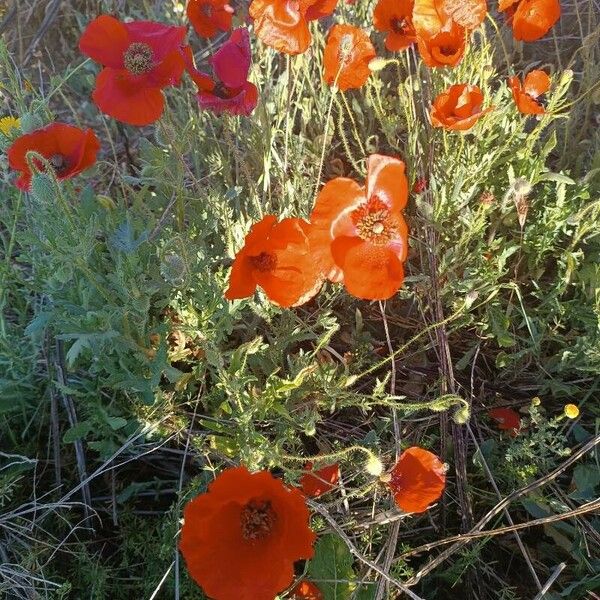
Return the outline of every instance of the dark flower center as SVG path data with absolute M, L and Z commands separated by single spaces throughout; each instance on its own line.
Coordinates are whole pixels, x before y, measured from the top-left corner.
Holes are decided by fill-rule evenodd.
M 450 57 L 456 54 L 458 49 L 456 46 L 446 45 L 440 45 L 439 47 L 439 51 L 443 56 Z
M 277 516 L 272 507 L 270 501 L 258 501 L 252 500 L 242 509 L 241 516 L 241 521 L 242 535 L 245 540 L 252 541 L 261 540 L 265 538 L 272 532 L 277 520 Z
M 409 28 L 409 26 L 406 18 L 392 18 L 391 25 L 392 31 L 396 33 L 405 34 Z
M 124 65 L 127 70 L 134 75 L 141 75 L 149 72 L 153 66 L 153 50 L 148 44 L 140 42 L 133 42 L 124 53 Z
M 250 257 L 250 261 L 253 268 L 261 272 L 266 272 L 274 270 L 277 264 L 277 256 L 266 252 L 262 252 L 258 255 Z
M 67 161 L 64 155 L 58 153 L 51 156 L 48 160 L 54 171 L 59 175 L 60 175 L 66 171 L 68 167 Z
M 208 18 L 211 18 L 213 14 L 213 8 L 210 4 L 204 3 L 206 4 L 202 4 L 201 9 L 202 13 Z
M 217 82 L 212 92 L 217 97 L 222 99 L 226 99 L 230 98 L 230 93 L 228 89 L 222 82 Z
M 360 238 L 376 245 L 386 245 L 397 233 L 397 225 L 395 220 L 386 204 L 381 201 L 377 196 L 373 196 L 367 201 L 351 212 L 351 218 L 355 225 Z

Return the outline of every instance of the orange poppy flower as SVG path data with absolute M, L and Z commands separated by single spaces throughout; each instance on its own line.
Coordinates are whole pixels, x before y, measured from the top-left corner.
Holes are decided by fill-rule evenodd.
M 254 27 L 256 35 L 262 42 L 280 52 L 292 55 L 300 54 L 306 51 L 311 41 L 311 36 L 308 25 L 309 20 L 320 18 L 327 16 L 334 10 L 338 0 L 252 0 L 249 9 L 249 15 L 254 21 Z
M 287 218 L 278 223 L 276 216 L 268 215 L 253 226 L 245 239 L 244 247 L 236 254 L 230 276 L 229 287 L 225 294 L 226 299 L 237 299 L 251 296 L 255 291 L 257 286 L 261 287 L 271 301 L 283 307 L 297 306 L 306 302 L 316 294 L 322 285 L 322 278 L 319 268 L 312 257 L 309 242 L 310 224 L 299 218 Z
M 430 115 L 433 127 L 442 127 L 449 130 L 465 131 L 471 128 L 481 117 L 493 108 L 489 107 L 482 111 L 483 95 L 479 87 L 465 84 L 453 85 L 446 91 L 436 97 Z
M 418 513 L 426 511 L 430 504 L 438 500 L 444 491 L 446 478 L 444 465 L 436 455 L 420 447 L 411 447 L 403 452 L 391 471 L 388 485 L 394 494 L 394 499 L 397 506 L 405 512 Z
M 328 36 L 324 52 L 324 78 L 327 84 L 331 85 L 335 83 L 340 90 L 354 89 L 359 88 L 366 82 L 371 73 L 369 66 L 370 61 L 376 57 L 375 49 L 366 32 L 354 26 L 342 24 L 336 24 L 331 29 Z
M 379 31 L 386 32 L 385 47 L 391 51 L 400 51 L 406 49 L 416 42 L 416 33 L 412 23 L 412 17 L 414 5 L 414 0 L 379 0 L 374 10 L 374 27 Z
M 196 497 L 185 506 L 180 548 L 191 576 L 202 588 L 206 595 L 215 600 L 270 600 L 292 583 L 294 576 L 293 563 L 298 560 L 311 558 L 314 552 L 313 547 L 316 536 L 309 526 L 309 513 L 301 491 L 289 487 L 266 471 L 251 473 L 243 467 L 225 469 L 209 486 L 207 492 Z
M 313 583 L 306 580 L 302 580 L 294 588 L 291 592 L 290 600 L 323 600 L 323 596 L 321 592 L 317 586 Z
M 435 35 L 441 31 L 447 29 L 454 23 L 468 31 L 476 29 L 484 20 L 487 14 L 487 0 L 414 0 L 413 22 L 418 35 L 425 38 Z
M 523 114 L 529 115 L 538 114 L 544 114 L 545 110 L 538 98 L 549 90 L 550 86 L 550 78 L 544 71 L 538 70 L 532 70 L 525 78 L 522 85 L 518 77 L 514 76 L 509 78 L 509 84 L 511 88 L 514 100 L 519 111 Z
M 340 473 L 339 464 L 335 463 L 324 467 L 317 470 L 313 470 L 313 462 L 308 462 L 303 469 L 307 472 L 302 475 L 300 482 L 301 488 L 305 495 L 312 497 L 318 497 L 330 491 L 335 487 L 339 480 Z
M 433 68 L 438 67 L 453 67 L 460 63 L 465 54 L 467 39 L 467 33 L 465 29 L 456 23 L 449 21 L 449 27 L 431 36 L 424 37 L 417 34 L 417 42 L 420 55 L 424 63 L 428 66 Z
M 508 408 L 496 408 L 489 411 L 489 415 L 495 422 L 498 429 L 509 432 L 512 437 L 516 436 L 521 426 L 520 417 L 518 413 L 512 409 Z
M 220 31 L 229 31 L 232 26 L 232 16 L 234 12 L 233 8 L 228 4 L 228 0 L 188 0 L 186 11 L 187 16 L 194 29 L 199 36 L 205 38 L 210 38 L 216 35 Z
M 21 173 L 15 184 L 22 190 L 30 190 L 32 174 L 27 158 L 27 152 L 35 152 L 46 159 L 52 167 L 58 180 L 68 179 L 91 167 L 95 163 L 100 144 L 94 132 L 90 129 L 85 130 L 63 123 L 54 123 L 17 138 L 8 149 L 8 155 L 9 167 Z M 45 167 L 38 161 L 34 160 L 34 165 L 42 171 Z
M 376 300 L 389 298 L 397 292 L 404 279 L 403 263 L 406 259 L 408 250 L 408 229 L 402 213 L 408 198 L 408 185 L 405 173 L 405 165 L 401 160 L 381 155 L 373 155 L 368 158 L 366 188 L 347 178 L 337 178 L 330 181 L 320 191 L 311 215 L 311 245 L 315 262 L 319 264 L 326 277 L 333 281 L 343 281 L 348 292 L 358 298 Z
M 500 0 L 498 8 L 502 13 L 506 11 L 513 30 L 513 35 L 515 39 L 525 41 L 534 41 L 543 37 L 556 23 L 559 19 L 561 14 L 561 9 L 559 0 Z

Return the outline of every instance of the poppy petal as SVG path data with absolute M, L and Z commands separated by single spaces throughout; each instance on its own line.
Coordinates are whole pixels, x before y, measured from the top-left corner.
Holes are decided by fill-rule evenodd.
M 186 27 L 182 26 L 173 26 L 151 21 L 134 21 L 129 23 L 125 23 L 131 42 L 138 42 L 147 44 L 152 48 L 154 61 L 158 63 L 164 60 L 166 56 L 182 47 L 187 31 Z
M 547 92 L 550 87 L 550 78 L 546 72 L 539 70 L 534 70 L 526 75 L 523 84 L 524 91 L 531 96 L 535 98 Z
M 254 29 L 257 36 L 262 42 L 280 52 L 293 55 L 305 52 L 310 44 L 311 36 L 305 16 L 300 10 L 299 2 L 291 0 L 252 0 L 249 9 L 249 15 L 254 21 Z
M 322 188 L 317 197 L 310 219 L 313 226 L 310 233 L 310 241 L 311 249 L 314 260 L 320 267 L 325 277 L 331 281 L 340 281 L 342 277 L 342 272 L 335 264 L 331 251 L 331 245 L 333 238 L 332 232 L 334 225 L 339 218 L 350 209 L 357 206 L 366 200 L 364 188 L 352 179 L 346 178 L 337 178 L 330 181 Z
M 368 243 L 357 237 L 338 237 L 331 243 L 331 252 L 337 266 L 343 271 L 345 287 L 349 293 L 358 298 L 368 300 L 386 300 L 393 296 L 401 286 L 404 279 L 404 273 L 403 266 L 398 257 L 390 248 Z
M 209 60 L 209 62 L 212 66 L 216 75 L 226 87 L 233 88 L 238 88 L 244 85 L 247 79 L 251 61 L 251 54 L 249 34 L 247 29 L 243 28 L 239 28 L 232 32 L 231 36 Z
M 426 511 L 430 504 L 438 500 L 444 491 L 446 478 L 444 465 L 436 455 L 424 449 L 417 447 L 411 447 L 404 451 L 390 473 L 391 477 L 388 484 L 393 493 L 396 504 L 405 512 L 418 513 Z
M 133 125 L 141 126 L 151 124 L 160 118 L 164 108 L 164 96 L 159 88 L 140 87 L 133 77 L 129 77 L 126 71 L 120 70 L 118 71 L 107 67 L 101 71 L 97 78 L 93 98 L 101 111 L 123 122 Z
M 131 42 L 128 31 L 123 23 L 111 16 L 107 15 L 101 15 L 89 23 L 82 35 L 79 41 L 79 50 L 97 63 L 116 69 L 124 68 L 124 54 Z
M 392 212 L 402 210 L 406 206 L 408 199 L 408 182 L 405 173 L 405 166 L 404 162 L 396 158 L 376 154 L 369 157 L 367 165 L 367 197 L 376 196 L 391 208 Z

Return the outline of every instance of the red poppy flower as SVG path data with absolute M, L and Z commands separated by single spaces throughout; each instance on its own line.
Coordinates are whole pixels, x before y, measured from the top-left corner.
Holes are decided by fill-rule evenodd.
M 417 447 L 411 447 L 404 451 L 391 471 L 388 485 L 394 494 L 394 499 L 397 506 L 405 512 L 418 513 L 426 511 L 430 504 L 438 500 L 444 491 L 446 478 L 445 474 L 446 470 L 444 465 L 436 455 L 424 449 Z
M 232 32 L 230 37 L 208 61 L 213 68 L 214 78 L 197 70 L 194 65 L 191 49 L 186 49 L 184 53 L 186 68 L 199 89 L 198 101 L 201 108 L 220 114 L 226 112 L 233 115 L 250 115 L 258 103 L 258 91 L 255 85 L 247 80 L 251 62 L 251 51 L 248 31 L 244 28 L 239 28 Z
M 374 27 L 379 31 L 386 32 L 385 47 L 391 51 L 401 51 L 411 46 L 416 40 L 416 33 L 412 23 L 412 17 L 414 6 L 414 0 L 379 0 L 374 10 Z
M 308 25 L 308 21 L 330 15 L 338 0 L 252 0 L 249 9 L 249 15 L 254 21 L 254 28 L 257 36 L 262 42 L 280 52 L 293 55 L 305 52 L 310 44 L 311 36 Z
M 233 8 L 228 4 L 228 0 L 188 0 L 186 11 L 187 16 L 194 29 L 199 36 L 205 38 L 210 38 L 216 35 L 220 31 L 229 31 L 232 26 L 232 16 L 234 12 Z
M 309 527 L 309 513 L 303 496 L 299 490 L 288 487 L 265 471 L 250 473 L 243 467 L 225 469 L 209 486 L 208 492 L 197 496 L 185 506 L 180 548 L 191 576 L 202 588 L 206 595 L 215 600 L 270 600 L 292 583 L 294 576 L 293 564 L 296 560 L 312 558 L 315 535 Z
M 319 266 L 312 257 L 309 242 L 310 224 L 299 218 L 287 218 L 278 223 L 276 216 L 268 215 L 252 227 L 245 240 L 245 245 L 236 255 L 230 275 L 229 287 L 225 294 L 226 299 L 235 299 L 249 297 L 255 292 L 257 286 L 261 287 L 271 301 L 283 307 L 297 306 L 306 302 L 316 294 L 322 285 L 322 277 Z
M 307 20 L 315 20 L 327 17 L 331 15 L 334 11 L 336 7 L 338 0 L 316 0 L 307 8 L 306 15 Z
M 307 472 L 301 476 L 300 482 L 301 488 L 305 495 L 312 497 L 317 497 L 326 493 L 333 489 L 339 481 L 340 472 L 339 465 L 337 463 L 323 467 L 317 470 L 313 470 L 313 462 L 308 462 L 303 469 Z
M 92 97 L 101 111 L 125 123 L 141 126 L 150 124 L 161 117 L 164 107 L 163 88 L 179 84 L 184 68 L 184 62 L 181 51 L 187 28 L 170 26 L 155 22 L 143 21 L 124 23 L 108 15 L 101 15 L 89 24 L 80 39 L 79 47 L 82 52 L 105 67 L 98 76 Z
M 424 63 L 428 66 L 433 68 L 438 67 L 453 67 L 460 63 L 464 55 L 466 48 L 467 34 L 465 29 L 456 23 L 449 21 L 450 24 L 448 28 L 440 31 L 434 35 L 428 37 L 424 37 L 417 35 L 417 41 L 419 52 Z
M 306 580 L 302 580 L 294 588 L 291 593 L 290 600 L 323 600 L 323 595 L 317 586 L 313 583 Z
M 534 41 L 543 37 L 556 23 L 559 19 L 561 14 L 561 9 L 559 0 L 500 0 L 498 8 L 501 12 L 506 11 L 513 30 L 513 35 L 515 39 L 525 41 Z
M 549 90 L 550 86 L 550 78 L 544 71 L 538 70 L 532 70 L 525 78 L 522 85 L 518 77 L 514 76 L 509 78 L 509 84 L 511 88 L 514 100 L 519 111 L 523 114 L 531 115 L 536 114 L 544 114 L 545 110 L 538 98 Z
M 498 429 L 509 432 L 511 436 L 516 436 L 521 426 L 519 413 L 509 408 L 496 408 L 489 411 L 489 415 L 496 423 Z
M 406 258 L 408 250 L 408 229 L 402 213 L 408 199 L 408 188 L 404 163 L 398 159 L 380 155 L 371 155 L 368 160 L 366 189 L 349 178 L 337 178 L 327 183 L 319 193 L 311 217 L 312 228 L 311 242 L 314 261 L 320 265 L 324 274 L 332 281 L 343 281 L 347 291 L 358 298 L 376 300 L 389 298 L 397 292 L 404 279 L 403 262 Z
M 376 52 L 366 32 L 354 26 L 342 24 L 336 24 L 331 29 L 328 36 L 324 53 L 324 80 L 330 85 L 336 84 L 341 91 L 359 88 L 366 82 L 371 73 L 369 66 L 370 61 L 376 57 Z
M 479 87 L 465 84 L 453 85 L 445 92 L 437 96 L 434 101 L 430 116 L 432 125 L 450 130 L 464 131 L 472 128 L 481 117 L 493 108 L 489 107 L 482 111 L 483 95 Z
M 32 173 L 26 158 L 28 152 L 36 152 L 47 160 L 53 168 L 58 180 L 68 179 L 89 168 L 95 163 L 100 144 L 95 134 L 91 129 L 83 130 L 67 124 L 59 123 L 55 123 L 21 136 L 15 140 L 8 150 L 9 167 L 21 173 L 16 182 L 17 187 L 23 190 L 29 190 L 31 183 Z M 42 171 L 45 167 L 39 161 L 33 160 L 35 167 Z

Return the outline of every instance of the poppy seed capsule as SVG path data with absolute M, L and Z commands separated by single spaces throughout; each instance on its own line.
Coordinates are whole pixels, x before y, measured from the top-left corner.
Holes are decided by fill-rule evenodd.
M 148 44 L 140 42 L 133 42 L 124 53 L 124 65 L 127 70 L 134 75 L 142 75 L 149 72 L 153 67 L 153 50 Z

